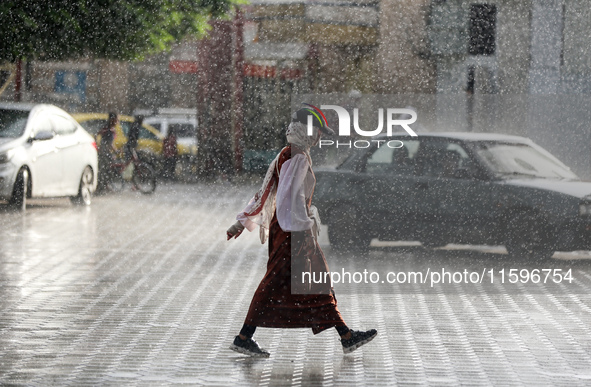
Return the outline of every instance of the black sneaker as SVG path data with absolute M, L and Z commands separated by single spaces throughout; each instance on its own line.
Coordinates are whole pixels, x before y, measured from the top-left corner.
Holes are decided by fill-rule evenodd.
M 365 344 L 371 341 L 377 335 L 377 331 L 374 329 L 372 329 L 364 332 L 351 330 L 350 331 L 352 337 L 349 339 L 341 339 L 344 354 L 350 353 Z
M 238 336 L 236 336 L 233 343 L 230 347 L 230 349 L 243 354 L 249 355 L 253 357 L 269 357 L 270 353 L 263 349 L 259 347 L 256 341 L 250 338 L 243 340 Z

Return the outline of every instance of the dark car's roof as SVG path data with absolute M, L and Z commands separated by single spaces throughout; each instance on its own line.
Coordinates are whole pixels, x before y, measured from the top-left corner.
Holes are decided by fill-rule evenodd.
M 422 132 L 418 134 L 419 138 L 431 137 L 455 139 L 468 142 L 483 141 L 495 141 L 521 143 L 528 143 L 532 141 L 524 137 L 511 135 L 492 133 L 455 132 L 439 132 L 435 133 Z M 409 139 L 413 138 L 405 132 L 400 132 L 396 133 L 393 133 L 393 137 L 398 135 L 405 136 Z M 389 136 L 381 135 L 375 138 L 386 138 Z

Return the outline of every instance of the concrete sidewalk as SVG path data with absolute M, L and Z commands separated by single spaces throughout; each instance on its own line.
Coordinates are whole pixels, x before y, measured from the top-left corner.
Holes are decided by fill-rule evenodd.
M 518 289 L 476 284 L 456 287 L 451 291 L 374 291 L 372 285 L 336 287 L 340 310 L 349 326 L 355 329 L 377 328 L 379 337 L 353 354 L 344 356 L 334 329 L 313 337 L 311 330 L 258 329 L 255 339 L 273 355 L 268 359 L 249 359 L 227 349 L 243 323 L 252 295 L 265 271 L 267 252 L 255 233 L 244 233 L 237 241 L 225 241 L 225 231 L 257 188 L 216 185 L 161 185 L 152 197 L 129 192 L 97 197 L 90 208 L 76 208 L 66 200 L 35 200 L 24 215 L 0 206 L 0 385 L 74 385 L 338 385 L 590 385 L 591 377 L 591 262 L 586 255 L 575 261 L 556 261 L 564 268 L 571 267 L 578 283 L 558 287 L 524 284 Z M 485 266 L 505 257 L 501 252 L 470 252 L 453 248 L 431 251 L 412 245 L 404 247 L 375 247 L 365 263 L 353 256 L 335 256 L 327 245 L 325 251 L 331 267 L 361 270 L 364 263 L 375 270 L 432 265 L 461 269 L 462 265 Z

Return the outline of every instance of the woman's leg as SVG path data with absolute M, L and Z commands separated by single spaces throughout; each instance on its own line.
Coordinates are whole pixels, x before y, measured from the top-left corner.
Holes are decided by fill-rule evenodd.
M 341 338 L 341 343 L 345 354 L 352 352 L 363 345 L 371 341 L 377 335 L 377 331 L 373 329 L 366 331 L 359 331 L 351 330 L 345 325 L 340 326 L 335 327 Z
M 244 324 L 239 334 L 240 339 L 242 340 L 246 340 L 252 338 L 256 330 L 256 326 L 252 326 L 247 324 Z
M 256 357 L 268 357 L 270 356 L 269 352 L 259 347 L 259 345 L 252 338 L 257 327 L 255 326 L 244 324 L 238 336 L 236 336 L 233 343 L 230 347 L 234 351 Z
M 350 339 L 351 337 L 350 329 L 345 325 L 341 325 L 343 326 L 337 326 L 335 327 L 338 333 L 342 339 Z

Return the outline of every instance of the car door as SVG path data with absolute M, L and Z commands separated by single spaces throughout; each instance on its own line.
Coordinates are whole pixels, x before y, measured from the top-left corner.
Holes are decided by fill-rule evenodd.
M 62 179 L 59 184 L 60 195 L 74 195 L 78 190 L 80 180 L 82 172 L 83 150 L 79 137 L 76 135 L 77 125 L 72 119 L 58 112 L 54 112 L 51 117 L 56 134 L 55 141 L 58 153 L 60 154 L 62 165 Z
M 33 140 L 29 150 L 30 154 L 31 166 L 32 196 L 55 196 L 59 194 L 60 190 L 60 185 L 63 175 L 63 170 L 61 156 L 58 150 L 55 137 L 56 133 L 48 110 L 43 110 L 33 117 L 32 132 L 32 139 L 41 133 L 50 133 L 54 135 L 53 139 L 37 140 Z
M 361 204 L 369 218 L 369 223 L 374 235 L 378 235 L 387 239 L 408 239 L 413 235 L 414 211 L 415 205 L 413 191 L 415 181 L 414 170 L 414 159 L 419 146 L 419 140 L 404 140 L 402 148 L 391 147 L 384 143 L 369 151 L 361 174 L 363 178 L 362 185 L 363 198 Z M 398 141 L 393 141 L 393 146 L 400 145 Z
M 493 198 L 491 183 L 484 178 L 481 168 L 466 146 L 460 142 L 440 138 L 423 140 L 421 151 L 418 157 L 420 166 L 415 188 L 417 219 L 420 223 L 419 230 L 420 240 L 433 242 L 485 243 L 493 233 L 496 227 L 497 211 Z

